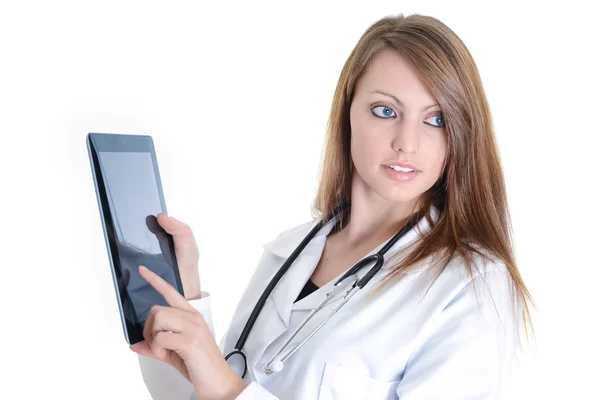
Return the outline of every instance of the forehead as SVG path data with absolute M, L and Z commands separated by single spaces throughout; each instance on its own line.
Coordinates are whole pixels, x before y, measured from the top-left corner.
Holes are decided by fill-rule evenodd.
M 390 49 L 385 49 L 376 54 L 357 83 L 356 90 L 356 94 L 368 95 L 374 90 L 384 91 L 394 95 L 407 104 L 412 103 L 430 103 L 435 100 L 421 79 L 417 70 L 408 60 L 397 51 Z

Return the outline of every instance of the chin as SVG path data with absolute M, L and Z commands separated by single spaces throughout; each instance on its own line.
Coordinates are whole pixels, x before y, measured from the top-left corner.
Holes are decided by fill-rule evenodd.
M 417 199 L 423 192 L 416 190 L 413 188 L 395 188 L 385 187 L 380 190 L 376 190 L 376 192 L 381 198 L 394 203 L 414 203 Z
M 423 182 L 419 182 L 419 178 L 408 182 L 395 182 L 386 178 L 381 180 L 381 176 L 372 176 L 367 180 L 362 179 L 359 174 L 354 175 L 358 180 L 356 183 L 360 182 L 360 186 L 361 186 L 368 191 L 373 192 L 379 197 L 384 200 L 393 203 L 415 203 L 416 201 L 428 188 L 424 187 Z

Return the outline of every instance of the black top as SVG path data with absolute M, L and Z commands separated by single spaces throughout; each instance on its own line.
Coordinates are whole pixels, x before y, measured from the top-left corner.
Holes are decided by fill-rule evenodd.
M 302 299 L 318 289 L 320 288 L 316 285 L 309 279 L 306 284 L 303 288 L 298 297 L 295 301 L 296 302 Z

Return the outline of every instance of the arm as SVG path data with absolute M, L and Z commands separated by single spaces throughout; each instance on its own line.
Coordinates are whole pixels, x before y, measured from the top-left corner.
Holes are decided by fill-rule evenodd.
M 193 234 L 189 226 L 173 218 L 160 213 L 155 221 L 167 232 L 173 236 L 175 244 L 175 249 L 185 293 L 192 296 L 187 298 L 187 303 L 202 315 L 204 336 L 207 336 L 206 327 L 210 331 L 213 341 L 215 336 L 210 305 L 210 297 L 208 293 L 201 292 L 198 274 L 198 251 Z M 151 395 L 154 400 L 168 399 L 173 400 L 193 400 L 198 399 L 194 386 L 175 368 L 171 367 L 168 363 L 149 357 L 138 355 L 138 359 L 144 381 Z M 236 388 L 236 393 L 243 392 L 236 398 L 243 399 L 260 399 L 271 400 L 276 398 L 271 395 L 257 383 L 253 382 L 242 390 Z M 241 386 L 246 384 L 236 375 L 235 379 L 240 382 Z M 163 249 L 163 254 L 169 253 Z M 195 297 L 198 293 L 200 298 Z
M 518 316 L 514 314 L 511 305 L 511 293 L 508 275 L 504 269 L 490 271 L 485 277 L 477 276 L 457 293 L 441 312 L 433 318 L 432 323 L 423 337 L 419 339 L 420 343 L 406 365 L 404 374 L 396 393 L 401 400 L 425 399 L 468 399 L 477 400 L 501 398 L 503 387 L 509 376 L 518 338 Z M 475 282 L 476 291 L 472 288 Z

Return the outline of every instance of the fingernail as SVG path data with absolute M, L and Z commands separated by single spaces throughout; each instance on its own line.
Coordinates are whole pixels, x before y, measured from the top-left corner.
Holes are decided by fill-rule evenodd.
M 141 265 L 138 267 L 141 269 L 147 270 L 147 268 L 145 266 Z

